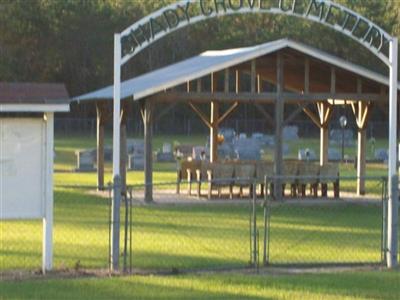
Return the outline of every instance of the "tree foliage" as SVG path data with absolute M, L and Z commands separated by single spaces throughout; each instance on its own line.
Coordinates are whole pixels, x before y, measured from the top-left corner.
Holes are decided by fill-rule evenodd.
M 122 30 L 142 17 L 175 0 L 65 0 L 61 1 L 49 0 L 1 0 L 0 5 L 0 81 L 65 82 L 72 96 L 112 83 L 113 57 L 113 34 Z M 135 75 L 196 54 L 207 49 L 240 47 L 285 37 L 289 37 L 320 48 L 377 70 L 383 70 L 382 65 L 358 44 L 326 27 L 295 18 L 266 14 L 264 15 L 244 15 L 226 17 L 216 20 L 210 20 L 181 30 L 156 43 L 135 57 L 123 70 L 123 78 Z M 380 25 L 390 33 L 400 36 L 400 1 L 358 0 L 335 0 L 356 11 Z

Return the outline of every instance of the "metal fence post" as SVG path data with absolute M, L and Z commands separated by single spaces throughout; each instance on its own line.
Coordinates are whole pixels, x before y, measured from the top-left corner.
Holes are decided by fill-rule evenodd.
M 382 181 L 382 222 L 381 243 L 381 262 L 387 264 L 387 212 L 388 214 L 387 205 L 387 185 L 386 178 L 383 178 Z
M 253 190 L 253 232 L 253 262 L 256 267 L 257 263 L 257 223 L 256 218 L 257 220 L 256 211 L 256 197 L 257 199 L 256 190 L 256 185 L 254 182 L 252 186 Z
M 267 240 L 269 237 L 269 232 L 268 220 L 269 222 L 268 209 L 269 204 L 268 201 L 268 196 L 267 194 L 268 190 L 267 186 L 268 182 L 267 180 L 267 176 L 265 176 L 264 181 L 264 208 L 263 206 L 264 214 L 264 227 L 263 246 L 263 264 L 265 267 L 268 263 L 267 252 Z
M 119 271 L 119 261 L 120 239 L 120 212 L 121 190 L 121 179 L 119 175 L 114 176 L 113 194 L 112 205 L 112 209 L 111 218 L 112 216 L 111 225 L 111 244 L 112 242 L 111 249 L 111 265 L 112 271 Z
M 387 224 L 388 222 L 387 231 L 387 265 L 389 268 L 393 268 L 397 266 L 398 262 L 397 263 L 398 247 L 398 204 L 399 200 L 398 195 L 398 177 L 399 176 L 395 175 L 390 178 L 391 182 L 389 186 L 391 190 L 387 208 L 388 211 L 387 216 Z
M 124 198 L 125 210 L 124 229 L 124 252 L 123 250 L 124 255 L 123 260 L 123 272 L 126 273 L 127 271 L 127 264 L 128 246 L 128 221 L 129 223 L 128 216 L 128 197 L 126 192 Z
M 133 217 L 132 208 L 133 204 L 132 199 L 132 189 L 130 189 L 129 192 L 129 258 L 130 256 L 129 263 L 130 268 L 129 266 L 130 273 L 132 273 L 132 250 L 132 235 Z

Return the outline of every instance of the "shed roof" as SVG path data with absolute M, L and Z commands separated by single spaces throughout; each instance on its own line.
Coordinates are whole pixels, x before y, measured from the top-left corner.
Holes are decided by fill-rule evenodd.
M 70 98 L 64 84 L 54 83 L 32 83 L 10 82 L 0 82 L 0 112 L 35 112 L 68 111 L 69 109 Z
M 197 56 L 181 61 L 134 78 L 132 78 L 121 83 L 121 98 L 133 97 L 135 101 L 143 98 L 184 83 L 204 76 L 210 73 L 215 72 L 240 64 L 258 57 L 272 53 L 285 48 L 290 48 L 335 66 L 385 85 L 389 85 L 389 78 L 365 68 L 329 54 L 313 47 L 294 41 L 287 39 L 278 40 L 251 47 L 204 52 Z M 113 84 L 95 91 L 72 98 L 77 101 L 90 100 L 113 99 Z M 400 91 L 400 82 L 397 87 Z

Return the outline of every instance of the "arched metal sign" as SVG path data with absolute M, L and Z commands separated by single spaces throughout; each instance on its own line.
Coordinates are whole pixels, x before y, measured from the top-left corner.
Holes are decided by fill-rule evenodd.
M 303 18 L 329 27 L 351 38 L 361 44 L 384 62 L 389 68 L 389 128 L 388 191 L 389 198 L 388 207 L 388 266 L 393 268 L 397 263 L 397 181 L 396 177 L 397 153 L 396 149 L 397 139 L 397 103 L 398 39 L 390 35 L 377 25 L 353 11 L 343 6 L 328 0 L 184 0 L 160 9 L 135 23 L 114 36 L 114 81 L 113 146 L 113 176 L 119 176 L 120 154 L 120 134 L 119 130 L 120 110 L 120 81 L 121 67 L 133 57 L 148 46 L 165 36 L 179 29 L 207 19 L 237 14 L 260 13 L 278 14 Z M 116 259 L 119 252 L 116 250 Z M 115 240 L 118 242 L 118 236 Z
M 184 0 L 161 9 L 144 18 L 127 28 L 121 33 L 122 51 L 122 64 L 126 63 L 131 58 L 149 45 L 176 30 L 195 23 L 212 18 L 236 14 L 257 13 L 283 14 L 302 18 L 325 25 L 350 37 L 368 48 L 388 64 L 388 46 L 392 37 L 381 28 L 367 19 L 352 11 L 340 5 L 327 0 L 221 0 Z

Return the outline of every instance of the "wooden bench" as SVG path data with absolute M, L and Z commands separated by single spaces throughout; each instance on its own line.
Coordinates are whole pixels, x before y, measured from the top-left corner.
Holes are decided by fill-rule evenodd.
M 255 164 L 253 163 L 235 163 L 234 166 L 234 180 L 233 185 L 239 187 L 240 191 L 239 196 L 242 197 L 243 195 L 243 188 L 248 187 L 249 189 L 249 194 L 251 198 L 253 192 L 253 185 L 255 177 Z
M 328 189 L 328 184 L 331 183 L 333 184 L 333 188 L 334 196 L 335 198 L 339 198 L 340 194 L 339 173 L 339 168 L 338 164 L 326 164 L 328 165 L 321 166 L 320 169 L 319 178 L 319 182 L 321 185 L 321 193 L 323 197 L 327 197 Z
M 196 181 L 196 171 L 199 167 L 200 163 L 200 161 L 194 161 L 196 160 L 191 161 L 185 160 L 180 162 L 180 166 L 178 170 L 177 171 L 177 182 L 176 193 L 179 194 L 180 192 L 180 185 L 182 181 L 186 178 L 186 179 L 188 183 L 188 194 L 191 195 L 192 182 Z
M 302 162 L 298 164 L 298 190 L 302 197 L 306 196 L 306 186 L 309 185 L 310 187 L 310 191 L 313 196 L 316 197 L 318 196 L 318 190 L 319 174 L 320 168 L 318 164 L 311 162 Z
M 285 196 L 285 189 L 286 185 L 290 185 L 291 194 L 292 198 L 297 196 L 297 180 L 295 176 L 299 175 L 298 174 L 298 162 L 296 161 L 284 161 L 283 166 L 283 178 L 281 182 L 282 182 L 282 195 Z
M 201 195 L 201 188 L 202 182 L 204 182 L 208 180 L 208 170 L 209 172 L 212 168 L 212 164 L 208 161 L 204 161 L 206 160 L 202 161 L 201 161 L 196 172 L 197 193 L 197 196 L 200 197 Z
M 255 177 L 256 181 L 260 186 L 260 193 L 262 197 L 265 194 L 263 193 L 268 194 L 268 187 L 270 187 L 270 193 L 272 192 L 271 183 L 273 182 L 272 177 L 274 173 L 273 163 L 269 162 L 260 162 L 256 164 L 256 173 Z M 267 176 L 267 185 L 264 184 L 266 184 L 265 180 Z M 268 176 L 272 176 L 269 179 Z
M 226 163 L 213 163 L 211 167 L 207 172 L 208 178 L 208 199 L 211 199 L 213 188 L 217 188 L 219 198 L 221 195 L 221 187 L 229 187 L 229 195 L 232 200 L 232 190 L 234 171 L 234 164 Z

